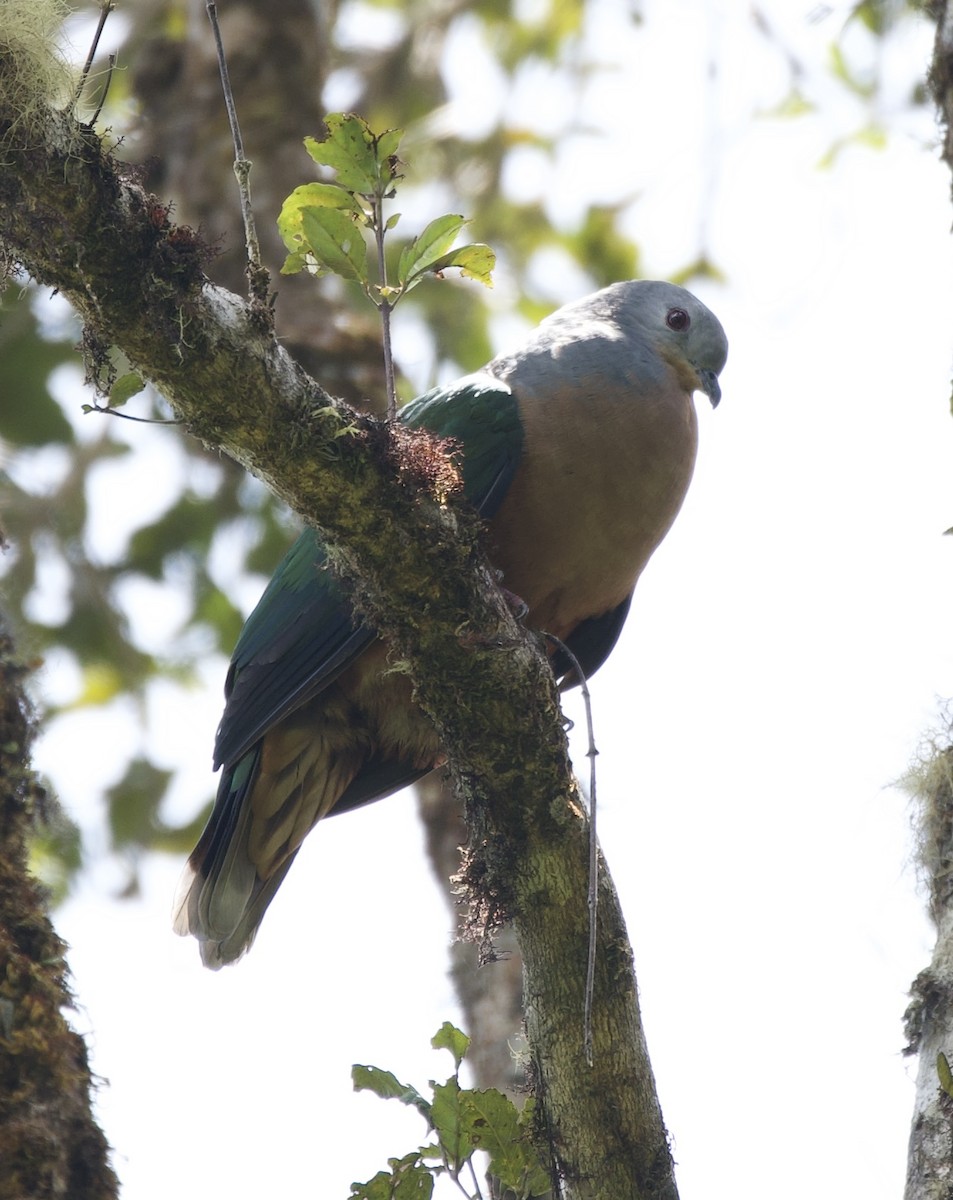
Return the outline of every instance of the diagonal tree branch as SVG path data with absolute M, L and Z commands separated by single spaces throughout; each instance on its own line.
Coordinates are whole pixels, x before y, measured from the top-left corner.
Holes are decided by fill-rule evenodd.
M 192 435 L 226 452 L 265 481 L 306 519 L 319 525 L 359 607 L 396 648 L 415 681 L 418 701 L 434 720 L 465 801 L 471 842 L 466 877 L 486 927 L 512 918 L 524 957 L 527 1024 L 542 1118 L 561 1195 L 575 1197 L 676 1197 L 671 1161 L 641 1028 L 631 953 L 609 873 L 601 875 L 599 955 L 594 1008 L 594 1067 L 584 1063 L 582 1011 L 587 942 L 587 834 L 566 749 L 553 676 L 536 642 L 514 620 L 479 549 L 476 522 L 460 505 L 442 502 L 455 477 L 452 466 L 433 439 L 373 420 L 333 401 L 291 360 L 272 335 L 268 315 L 204 280 L 203 247 L 192 231 L 170 224 L 167 210 L 112 161 L 93 132 L 48 109 L 8 137 L 15 118 L 0 89 L 0 237 L 8 255 L 40 282 L 63 291 L 83 316 L 92 348 L 118 344 L 140 372 L 162 390 Z

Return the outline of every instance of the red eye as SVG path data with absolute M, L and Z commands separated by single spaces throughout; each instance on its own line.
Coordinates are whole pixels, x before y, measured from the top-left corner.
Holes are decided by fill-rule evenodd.
M 673 308 L 668 311 L 666 318 L 666 322 L 669 328 L 677 332 L 682 332 L 688 329 L 691 323 L 691 319 L 688 313 L 684 309 L 678 308 Z

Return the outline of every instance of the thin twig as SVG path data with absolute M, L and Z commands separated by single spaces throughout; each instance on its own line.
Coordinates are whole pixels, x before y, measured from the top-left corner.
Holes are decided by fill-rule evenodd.
M 108 93 L 117 59 L 116 52 L 111 52 L 108 56 L 108 67 L 106 79 L 102 92 L 99 103 L 93 115 L 87 124 L 91 127 L 94 127 L 99 117 L 106 100 Z
M 269 276 L 262 264 L 260 247 L 253 212 L 249 179 L 252 163 L 246 158 L 219 25 L 215 0 L 207 0 L 206 8 L 214 36 L 225 104 L 232 136 L 235 158 L 233 167 L 239 187 L 248 266 L 246 271 L 251 299 L 267 308 L 267 295 Z
M 482 1200 L 483 1195 L 471 1154 L 471 1157 L 467 1160 L 475 1190 L 473 1196 L 478 1200 Z M 465 1189 L 460 1185 L 462 1189 L 465 1193 Z
M 562 641 L 551 634 L 544 633 L 546 640 L 564 653 L 569 660 L 579 681 L 586 715 L 588 746 L 586 756 L 590 761 L 589 816 L 589 887 L 588 891 L 589 935 L 584 1001 L 583 1042 L 586 1061 L 589 1066 L 593 1064 L 592 1006 L 593 1001 L 598 917 L 598 846 L 596 822 L 596 757 L 598 753 L 595 743 L 590 694 L 584 672 L 576 657 Z
M 397 412 L 396 382 L 392 348 L 390 318 L 393 307 L 388 297 L 385 249 L 384 250 L 385 226 L 383 215 L 383 200 L 379 196 L 373 198 L 371 202 L 377 252 L 379 286 L 382 290 L 381 299 L 377 306 L 381 315 L 383 352 L 385 373 L 385 385 L 387 397 L 387 416 L 389 420 L 395 419 Z
M 390 316 L 393 306 L 385 299 L 380 306 L 385 373 L 385 384 L 387 395 L 387 415 L 389 420 L 395 420 L 397 414 L 396 383 L 391 338 Z
M 100 16 L 87 57 L 81 72 L 79 82 L 72 101 L 73 110 L 79 102 L 87 81 L 101 38 L 106 20 L 115 7 L 113 0 L 105 0 L 100 6 Z M 111 68 L 114 63 L 114 56 L 111 56 Z M 95 124 L 95 118 L 90 124 Z M 100 110 L 98 108 L 97 117 Z
M 162 425 L 178 425 L 185 424 L 183 420 L 178 418 L 172 419 L 150 418 L 140 417 L 125 413 L 115 408 L 94 404 L 83 405 L 84 412 L 95 412 L 106 415 L 110 415 L 139 423 Z

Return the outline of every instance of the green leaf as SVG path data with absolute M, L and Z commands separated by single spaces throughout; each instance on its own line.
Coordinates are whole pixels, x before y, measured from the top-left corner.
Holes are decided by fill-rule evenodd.
M 887 133 L 883 126 L 875 122 L 869 124 L 856 132 L 854 140 L 859 144 L 877 150 L 883 150 L 887 144 Z
M 881 36 L 887 31 L 888 27 L 895 15 L 882 0 L 864 0 L 857 4 L 847 18 L 848 22 L 852 20 L 860 20 L 865 27 L 876 36 Z
M 105 792 L 113 848 L 132 847 L 150 846 L 154 834 L 163 826 L 158 817 L 158 811 L 172 777 L 172 772 L 159 769 L 141 756 L 131 760 L 123 779 Z
M 431 1105 L 412 1086 L 401 1083 L 392 1073 L 374 1066 L 353 1064 L 351 1074 L 354 1091 L 368 1090 L 385 1099 L 394 1098 L 407 1105 L 416 1107 L 430 1123 L 431 1119 Z
M 406 284 L 417 275 L 431 268 L 432 264 L 442 257 L 446 255 L 459 232 L 469 222 L 461 215 L 449 214 L 438 218 L 428 224 L 422 233 L 406 246 L 401 253 L 398 265 L 398 278 L 401 284 Z
M 774 106 L 760 111 L 757 115 L 772 118 L 788 118 L 799 117 L 814 111 L 816 106 L 804 96 L 798 87 L 793 87 L 786 96 Z
M 29 850 L 29 869 L 49 891 L 51 904 L 56 906 L 66 898 L 83 860 L 81 835 L 79 828 L 67 815 L 60 805 L 54 801 L 44 808 L 36 829 L 30 839 Z
M 461 1099 L 471 1113 L 472 1131 L 471 1137 L 476 1147 L 487 1152 L 490 1158 L 490 1172 L 500 1180 L 504 1187 L 522 1196 L 541 1196 L 550 1191 L 551 1181 L 529 1136 L 529 1121 L 532 1114 L 532 1103 L 527 1101 L 528 1110 L 520 1113 L 510 1099 L 496 1089 L 466 1091 Z
M 937 1070 L 941 1089 L 949 1096 L 953 1099 L 953 1071 L 945 1054 L 942 1051 L 937 1054 Z
M 337 209 L 325 208 L 308 208 L 302 210 L 302 231 L 305 248 L 313 255 L 318 264 L 319 271 L 328 271 L 350 280 L 368 284 L 367 263 L 367 247 L 362 233 L 349 216 Z
M 458 1070 L 471 1042 L 470 1038 L 450 1022 L 446 1020 L 430 1041 L 433 1049 L 448 1049 L 454 1057 L 455 1066 Z
M 376 194 L 379 182 L 377 142 L 366 121 L 353 114 L 331 113 L 324 118 L 329 135 L 320 141 L 310 137 L 305 138 L 305 147 L 314 161 L 337 172 L 339 184 L 352 191 L 369 195 Z
M 350 192 L 337 184 L 312 182 L 298 187 L 284 200 L 277 222 L 279 232 L 287 248 L 293 252 L 301 248 L 302 220 L 301 214 L 304 209 L 325 207 L 350 211 L 362 219 L 366 218 L 364 209 Z
M 433 262 L 427 267 L 427 271 L 438 273 L 453 267 L 459 268 L 463 276 L 474 278 L 488 287 L 493 287 L 491 273 L 496 261 L 495 253 L 489 246 L 477 243 L 464 246 L 452 251 Z M 422 279 L 422 273 L 413 278 L 407 285 L 407 291 Z
M 846 86 L 849 90 L 862 99 L 869 99 L 874 95 L 876 87 L 873 82 L 860 80 L 852 71 L 840 46 L 833 42 L 829 48 L 829 62 L 830 68 L 835 77 Z
M 325 263 L 313 248 L 305 231 L 305 213 L 309 213 L 326 228 L 332 244 L 337 245 L 344 239 L 357 238 L 363 248 L 363 238 L 354 221 L 367 221 L 365 211 L 349 192 L 336 184 L 311 183 L 297 188 L 284 201 L 277 223 L 282 240 L 290 252 L 281 269 L 283 274 L 295 274 L 306 268 L 315 266 L 313 259 L 318 259 L 318 274 L 331 270 L 350 278 L 355 278 L 350 272 L 356 264 L 351 261 L 344 272 Z M 357 251 L 361 262 L 366 261 L 366 247 Z M 322 245 L 326 238 L 321 234 Z
M 404 132 L 402 129 L 390 129 L 385 131 L 376 138 L 376 151 L 378 159 L 383 162 L 395 156 Z
M 581 226 L 575 231 L 564 235 L 564 245 L 577 262 L 585 263 L 598 286 L 606 286 L 619 279 L 637 278 L 640 274 L 636 245 L 619 230 L 619 216 L 623 205 L 594 204 L 589 206 Z
M 212 541 L 220 525 L 221 515 L 216 506 L 204 498 L 186 491 L 169 510 L 151 524 L 143 526 L 134 533 L 129 543 L 125 564 L 131 570 L 142 573 L 155 580 L 163 578 L 168 556 L 186 553 L 203 562 L 208 556 Z
M 431 1200 L 434 1182 L 430 1169 L 420 1163 L 420 1155 L 415 1151 L 399 1159 L 389 1159 L 390 1173 L 381 1171 L 370 1180 L 363 1184 L 355 1182 L 351 1184 L 351 1197 L 360 1200 Z
M 47 383 L 52 370 L 63 362 L 78 362 L 74 346 L 77 336 L 76 330 L 70 327 L 67 338 L 52 340 L 40 335 L 38 323 L 31 309 L 28 293 L 15 300 L 8 293 L 0 304 L 0 358 L 3 364 L 3 402 L 0 406 L 0 438 L 17 446 L 38 446 L 50 443 L 71 443 L 74 439 L 72 428 L 55 399 L 49 394 Z
M 192 820 L 179 825 L 161 825 L 153 835 L 148 844 L 147 848 L 178 856 L 188 854 L 195 845 L 206 825 L 212 809 L 212 803 L 210 799 L 198 812 Z
M 287 255 L 280 269 L 281 275 L 291 275 L 299 273 L 304 269 L 314 269 L 314 262 L 307 250 L 298 252 L 292 253 Z
M 431 1113 L 432 1123 L 451 1170 L 457 1174 L 473 1153 L 474 1145 L 470 1137 L 472 1118 L 465 1101 L 461 1101 L 461 1090 L 456 1077 L 452 1077 L 443 1084 L 433 1084 L 434 1098 Z
M 129 372 L 119 377 L 111 387 L 109 393 L 109 405 L 114 408 L 118 408 L 124 405 L 130 398 L 143 390 L 146 385 L 142 377 L 137 372 Z
M 219 650 L 226 654 L 230 654 L 237 641 L 244 623 L 242 611 L 236 606 L 228 595 L 212 583 L 207 576 L 199 575 L 197 581 L 194 614 L 189 624 L 201 622 L 205 624 L 214 632 Z

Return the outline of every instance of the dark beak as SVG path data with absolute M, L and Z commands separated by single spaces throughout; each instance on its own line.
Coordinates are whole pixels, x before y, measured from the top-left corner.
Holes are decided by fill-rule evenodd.
M 721 391 L 718 378 L 715 372 L 709 369 L 697 369 L 700 389 L 706 393 L 710 400 L 712 408 L 716 408 L 720 402 L 721 396 Z

